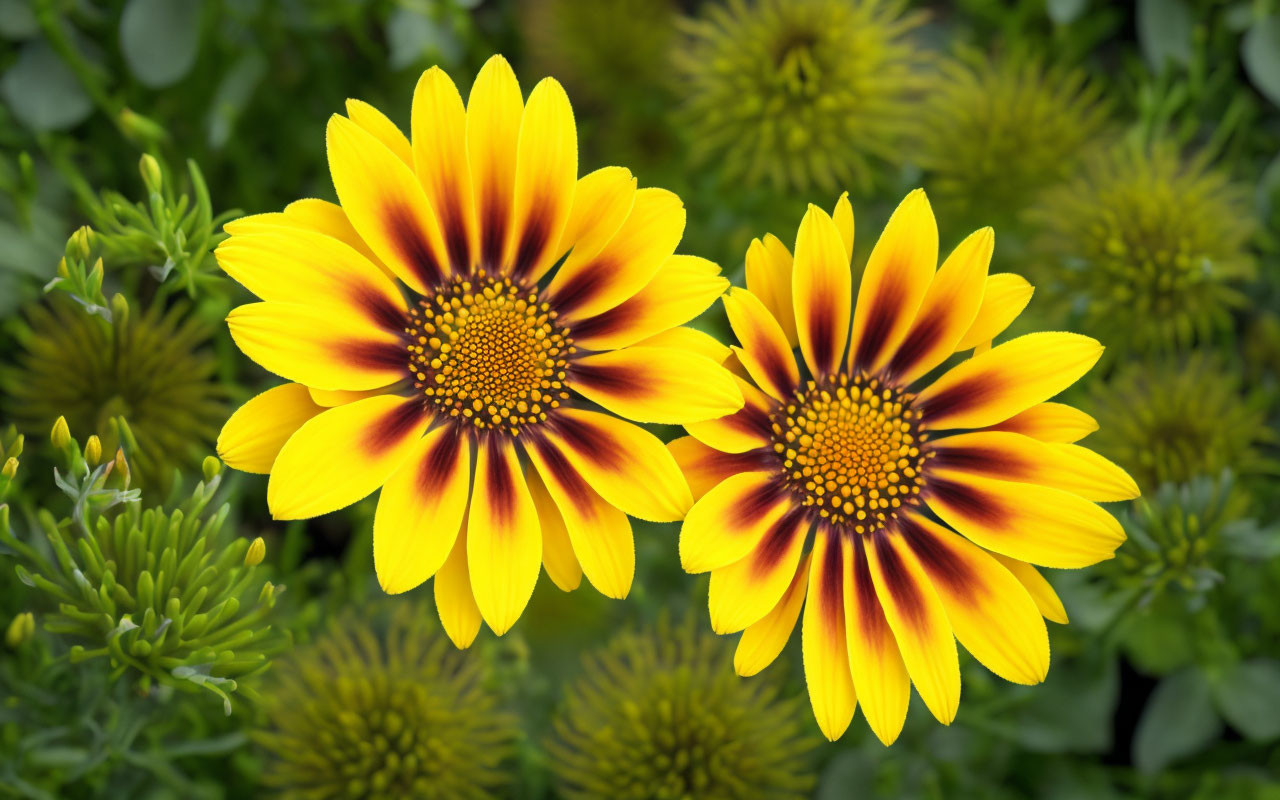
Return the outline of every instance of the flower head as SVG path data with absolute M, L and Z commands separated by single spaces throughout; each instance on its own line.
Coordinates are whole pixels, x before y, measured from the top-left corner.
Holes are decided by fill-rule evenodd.
M 1243 188 L 1199 158 L 1185 159 L 1164 143 L 1138 149 L 1125 144 L 1092 155 L 1074 180 L 1048 192 L 1029 215 L 1041 230 L 1032 245 L 1042 276 L 1054 293 L 1081 310 L 1084 324 L 1109 336 L 1109 340 L 1138 352 L 1170 351 L 1209 339 L 1232 325 L 1231 312 L 1246 301 L 1239 284 L 1254 275 L 1255 263 L 1248 247 L 1255 225 Z
M 764 678 L 745 682 L 731 673 L 732 647 L 710 634 L 695 631 L 692 617 L 678 626 L 664 620 L 648 631 L 623 633 L 585 661 L 585 675 L 570 687 L 563 707 L 554 721 L 554 736 L 547 746 L 559 791 L 570 800 L 597 798 L 713 797 L 728 800 L 808 797 L 816 778 L 807 757 L 820 741 L 796 722 L 797 700 L 782 698 L 779 682 Z
M 505 781 L 500 765 L 510 755 L 519 731 L 516 719 L 496 709 L 496 695 L 484 687 L 485 673 L 477 657 L 456 652 L 413 604 L 403 604 L 390 615 L 382 632 L 372 631 L 368 615 L 344 614 L 312 645 L 297 652 L 272 673 L 274 683 L 263 693 L 267 727 L 253 736 L 271 756 L 262 783 L 286 796 L 324 798 L 491 798 Z
M 267 502 L 277 519 L 307 518 L 340 509 L 382 487 L 373 526 L 375 569 L 387 592 L 404 592 L 432 577 L 443 626 L 458 646 L 470 645 L 483 619 L 499 635 L 511 628 L 531 596 L 541 565 L 561 588 L 576 588 L 583 574 L 608 597 L 626 596 L 635 570 L 630 515 L 653 521 L 680 520 L 693 501 L 679 468 L 658 439 L 631 422 L 681 423 L 718 417 L 742 407 L 741 393 L 720 362 L 728 353 L 703 334 L 677 327 L 703 311 L 728 285 L 711 262 L 674 254 L 686 217 L 678 197 L 661 189 L 641 188 L 626 169 L 610 166 L 578 179 L 576 131 L 568 99 L 553 78 L 538 83 L 526 103 L 508 63 L 497 55 L 479 72 L 466 107 L 449 77 L 435 67 L 423 74 L 414 96 L 411 141 L 377 111 L 355 100 L 327 126 L 330 168 L 341 206 L 303 199 L 280 213 L 249 217 L 227 226 L 232 236 L 216 250 L 220 266 L 265 301 L 235 308 L 228 319 L 232 336 L 248 357 L 292 382 L 253 398 L 229 420 L 219 439 L 219 453 L 234 468 L 270 474 Z
M 1202 475 L 1214 476 L 1228 468 L 1241 477 L 1276 471 L 1276 461 L 1265 454 L 1264 445 L 1276 442 L 1266 423 L 1266 410 L 1272 398 L 1264 393 L 1242 394 L 1240 374 L 1223 368 L 1214 358 L 1199 352 L 1186 358 L 1149 363 L 1135 362 L 1120 369 L 1114 376 L 1091 387 L 1087 400 L 1082 403 L 1099 421 L 1101 428 L 1091 445 L 1129 470 L 1143 487 L 1153 489 L 1166 482 L 1183 483 Z
M 215 378 L 216 361 L 206 346 L 210 329 L 181 303 L 166 309 L 156 304 L 137 314 L 117 300 L 111 322 L 91 314 L 64 297 L 30 308 L 22 335 L 25 346 L 12 367 L 0 372 L 6 414 L 27 432 L 46 434 L 54 422 L 55 410 L 62 413 L 72 430 L 98 434 L 100 452 L 111 453 L 125 444 L 137 484 L 166 485 L 176 467 L 196 465 L 216 435 L 218 422 L 226 416 L 225 391 Z M 116 418 L 126 419 L 133 440 L 126 442 Z
M 679 551 L 686 571 L 709 572 L 712 628 L 721 633 L 743 631 L 734 664 L 741 675 L 754 675 L 778 656 L 803 609 L 802 642 L 810 698 L 821 730 L 832 740 L 843 734 L 859 701 L 873 731 L 887 744 L 896 738 L 905 719 L 911 682 L 938 720 L 949 724 L 957 712 L 960 684 L 956 639 L 996 675 L 1027 685 L 1043 680 L 1050 661 L 1043 615 L 1062 620 L 1061 606 L 1033 566 L 1082 567 L 1110 557 L 1125 536 L 1120 526 L 1097 502 L 1135 497 L 1138 488 L 1123 470 L 1074 443 L 1092 427 L 1088 416 L 1049 400 L 1085 374 L 1102 354 L 1098 341 L 1072 333 L 1033 333 L 988 348 L 1021 309 L 1026 297 L 1006 290 L 1021 279 L 987 273 L 995 241 L 991 229 L 979 230 L 960 243 L 938 269 L 938 231 L 926 195 L 917 189 L 898 206 L 869 256 L 854 305 L 850 253 L 854 230 L 852 210 L 842 197 L 833 218 L 812 204 L 800 225 L 793 257 L 777 239 L 753 242 L 747 255 L 748 290 L 731 290 L 723 300 L 739 346 L 733 349 L 750 380 L 742 380 L 745 408 L 724 418 L 685 426 L 691 436 L 670 443 L 698 498 L 683 523 Z M 954 354 L 976 347 L 978 353 L 961 360 Z
M 996 58 L 974 51 L 963 51 L 940 65 L 938 78 L 915 117 L 919 164 L 928 174 L 935 194 L 957 210 L 973 206 L 1005 212 L 1017 211 L 1040 190 L 1069 176 L 1087 144 L 1099 134 L 1106 121 L 1106 108 L 1100 100 L 1100 88 L 1081 71 L 1051 66 L 1032 56 L 1012 55 Z
M 920 86 L 918 54 L 903 36 L 923 19 L 919 14 L 904 13 L 901 0 L 798 0 L 731 0 L 723 4 L 707 4 L 701 18 L 688 21 L 689 43 L 674 55 L 685 95 L 685 113 L 695 156 L 718 163 L 726 180 L 801 190 L 816 186 L 827 191 L 844 182 L 868 188 L 882 164 L 895 158 L 913 110 L 911 99 Z

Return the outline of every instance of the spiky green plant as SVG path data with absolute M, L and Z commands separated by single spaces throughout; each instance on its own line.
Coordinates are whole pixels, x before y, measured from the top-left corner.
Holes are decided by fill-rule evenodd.
M 819 741 L 799 698 L 785 695 L 776 677 L 739 678 L 733 670 L 733 643 L 702 630 L 691 616 L 678 625 L 664 619 L 646 631 L 622 633 L 600 651 L 585 658 L 583 675 L 567 690 L 565 702 L 555 718 L 547 749 L 559 791 L 570 800 L 605 797 L 640 800 L 647 798 L 807 798 L 816 778 L 809 757 Z

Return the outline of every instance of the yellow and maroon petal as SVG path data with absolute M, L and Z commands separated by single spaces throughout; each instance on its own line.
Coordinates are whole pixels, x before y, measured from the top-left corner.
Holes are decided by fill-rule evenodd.
M 843 546 L 845 575 L 844 596 L 847 645 L 854 688 L 869 726 L 886 747 L 898 738 L 906 718 L 910 696 L 910 680 L 897 643 L 877 595 L 866 552 L 866 536 L 844 537 Z
M 839 533 L 821 524 L 815 536 L 802 629 L 802 652 L 808 692 L 815 717 L 821 731 L 828 740 L 834 741 L 842 735 L 851 721 L 857 702 L 853 683 L 846 638 L 843 559 Z
M 643 346 L 597 353 L 577 359 L 570 368 L 570 383 L 574 390 L 590 400 L 627 419 L 643 423 L 682 424 L 718 418 L 742 408 L 743 398 L 734 376 L 718 364 L 702 355 L 684 350 Z
M 314 387 L 307 388 L 313 402 L 325 408 L 335 407 L 369 397 L 392 393 L 390 385 L 373 389 L 356 391 L 346 390 L 334 390 L 318 389 Z
M 953 720 L 959 705 L 960 679 L 957 651 L 952 629 L 944 607 L 918 559 L 899 534 L 882 530 L 874 535 L 866 548 L 869 568 L 880 604 L 897 643 L 908 673 L 920 696 L 936 719 L 948 726 Z
M 794 395 L 799 383 L 799 374 L 794 356 L 781 327 L 761 301 L 748 290 L 731 289 L 722 299 L 731 326 L 742 347 L 733 349 L 743 366 L 759 387 L 778 400 L 788 400 Z
M 503 262 L 517 280 L 532 283 L 538 281 L 551 267 L 559 254 L 557 249 L 570 214 L 577 177 L 578 155 L 576 126 L 569 101 L 561 85 L 553 78 L 544 78 L 532 91 L 521 119 L 514 188 L 513 221 Z
M 810 556 L 805 554 L 782 598 L 766 616 L 746 629 L 741 636 L 735 652 L 734 665 L 736 673 L 743 677 L 753 676 L 771 664 L 783 650 L 794 629 L 804 603 L 809 578 Z
M 942 602 L 957 639 L 977 660 L 997 675 L 1012 682 L 1030 685 L 1043 681 L 1049 669 L 1050 655 L 1047 630 L 1036 604 L 1018 580 L 997 561 L 966 540 L 923 517 L 909 515 L 900 520 L 899 531 L 923 568 Z
M 233 236 L 221 243 L 215 251 L 216 260 L 223 271 L 264 301 L 299 304 L 355 315 L 376 326 L 398 334 L 405 325 L 407 305 L 397 286 L 373 264 L 352 248 L 337 239 L 320 233 L 298 229 Z
M 531 597 L 542 564 L 542 545 L 539 518 L 523 476 L 512 439 L 504 435 L 490 434 L 479 442 L 475 468 L 474 486 L 467 521 L 467 546 L 466 557 L 471 586 L 482 618 L 498 636 L 507 632 L 520 616 Z
M 436 212 L 453 272 L 467 275 L 477 258 L 478 238 L 474 207 L 471 171 L 467 156 L 466 112 L 462 99 L 454 83 L 444 71 L 433 66 L 420 77 L 413 96 L 411 122 L 412 144 L 412 163 L 432 207 Z
M 793 579 L 801 558 L 807 534 L 811 526 L 806 509 L 797 505 L 770 526 L 757 546 L 744 558 L 712 571 L 709 592 L 709 607 L 712 629 L 719 634 L 739 632 L 763 619 L 782 599 Z
M 777 470 L 777 463 L 771 450 L 761 449 L 738 453 L 728 453 L 709 447 L 691 436 L 684 436 L 667 443 L 667 449 L 675 459 L 688 482 L 695 502 L 725 479 L 743 472 L 772 472 Z
M 354 315 L 299 305 L 275 302 L 246 304 L 233 309 L 227 318 L 231 336 L 241 351 L 264 368 L 289 380 L 316 388 L 359 391 L 386 386 L 404 377 L 407 354 L 399 337 Z
M 380 585 L 387 594 L 399 594 L 419 586 L 439 570 L 451 551 L 467 507 L 470 490 L 471 440 L 455 426 L 446 424 L 431 430 L 416 442 L 410 454 L 382 488 L 373 522 L 373 554 L 375 571 Z
M 850 340 L 849 363 L 854 371 L 876 372 L 888 362 L 907 333 L 935 274 L 938 256 L 938 232 L 932 209 L 923 190 L 917 189 L 909 194 L 892 214 L 870 255 L 863 275 L 854 312 Z
M 797 236 L 792 277 L 792 292 L 799 345 L 811 371 L 817 378 L 824 378 L 838 370 L 849 334 L 852 290 L 849 257 L 840 234 L 831 218 L 821 209 L 811 204 L 801 223 Z
M 852 257 L 855 238 L 855 223 L 853 210 L 846 191 L 842 193 L 833 210 L 832 217 L 834 223 L 839 231 L 847 253 Z
M 1002 480 L 1038 484 L 1068 491 L 1095 502 L 1107 502 L 1134 499 L 1139 493 L 1137 485 L 1123 469 L 1096 453 L 1075 445 L 1048 444 L 1021 434 L 995 431 L 981 431 L 942 438 L 931 443 L 934 456 L 928 464 L 930 469 L 941 469 Z
M 578 179 L 573 195 L 573 201 L 568 219 L 557 249 L 557 259 L 569 253 L 566 263 L 585 264 L 598 254 L 616 234 L 633 209 L 638 182 L 629 170 L 614 165 L 596 170 Z
M 1115 518 L 1098 506 L 1070 492 L 1038 485 L 997 480 L 938 469 L 930 471 L 923 496 L 927 504 L 943 521 L 981 547 L 1030 563 L 1057 568 L 1080 568 L 1110 558 L 1125 538 L 1124 531 Z
M 695 256 L 672 255 L 662 266 L 650 282 L 631 298 L 600 314 L 577 322 L 571 331 L 576 344 L 589 349 L 602 350 L 616 349 L 634 344 L 648 337 L 684 324 L 708 308 L 729 286 L 729 281 L 720 276 L 720 268 L 712 262 Z
M 372 105 L 356 99 L 347 99 L 345 104 L 348 118 L 377 139 L 408 166 L 413 167 L 413 158 L 410 143 L 398 126 Z
M 326 235 L 339 240 L 358 252 L 372 263 L 389 278 L 395 279 L 396 275 L 383 264 L 356 231 L 341 206 L 322 199 L 304 198 L 288 204 L 283 211 L 251 215 L 227 222 L 223 229 L 233 236 L 261 233 L 278 233 L 280 229 L 309 231 Z
M 542 534 L 543 551 L 542 556 L 544 568 L 549 578 L 564 592 L 574 591 L 580 584 L 583 572 L 574 550 L 565 525 L 564 519 L 540 476 L 537 468 L 531 464 L 525 470 L 526 481 L 538 513 Z
M 732 354 L 729 348 L 713 336 L 703 331 L 687 326 L 681 326 L 668 329 L 647 337 L 635 343 L 639 346 L 677 349 L 699 354 L 728 369 Z
M 988 276 L 980 307 L 971 325 L 956 345 L 956 351 L 962 351 L 979 346 L 991 341 L 1011 324 L 1029 303 L 1034 289 L 1023 277 L 1010 273 L 998 273 Z
M 385 395 L 366 399 L 327 410 L 305 423 L 283 446 L 272 467 L 267 493 L 268 504 L 275 519 L 306 519 L 343 508 L 367 496 L 384 484 L 412 453 L 416 442 L 427 426 L 429 417 L 420 400 Z
M 249 473 L 268 474 L 277 455 L 288 439 L 306 422 L 326 409 L 313 401 L 306 387 L 295 383 L 288 383 L 268 390 L 250 399 L 229 417 L 218 436 L 216 448 L 219 458 L 232 468 Z
M 511 223 L 517 156 L 517 145 L 524 103 L 517 79 L 508 62 L 501 55 L 494 55 L 485 64 L 477 75 L 469 97 L 466 121 L 467 152 L 471 176 L 479 243 L 478 264 L 492 275 L 501 271 L 503 254 Z
M 594 411 L 566 408 L 558 412 L 553 425 L 548 425 L 543 432 L 550 444 L 563 453 L 568 462 L 589 485 L 613 506 L 634 517 L 655 522 L 675 521 L 683 518 L 693 503 L 688 486 L 675 461 L 659 439 L 632 423 Z
M 914 405 L 922 411 L 924 427 L 931 429 L 980 428 L 996 424 L 1054 396 L 1074 383 L 1090 369 L 1101 356 L 1103 348 L 1096 340 L 1078 334 L 1061 332 L 1045 332 L 1028 334 L 1009 341 L 955 366 L 919 393 Z
M 621 600 L 629 593 L 635 570 L 635 550 L 631 525 L 625 514 L 603 499 L 574 468 L 562 452 L 542 437 L 536 436 L 525 444 L 525 450 L 558 508 L 578 563 L 592 585 L 605 596 Z
M 420 294 L 426 294 L 448 274 L 449 267 L 437 219 L 419 181 L 411 169 L 374 137 L 349 120 L 336 115 L 330 119 L 326 132 L 331 175 L 342 206 L 352 224 L 376 255 L 405 283 Z
M 1094 418 L 1082 411 L 1060 403 L 1045 402 L 1030 407 L 1004 421 L 991 426 L 987 430 L 1020 433 L 1045 442 L 1070 444 L 1077 442 L 1097 430 L 1099 426 Z
M 701 573 L 730 565 L 748 556 L 760 543 L 793 504 L 793 495 L 775 476 L 760 472 L 748 472 L 731 476 L 709 491 L 690 509 L 682 524 L 679 542 L 679 551 L 682 567 L 689 573 Z
M 798 346 L 795 314 L 792 297 L 792 279 L 793 261 L 791 253 L 781 241 L 771 234 L 766 234 L 762 239 L 753 240 L 746 253 L 745 268 L 747 289 L 764 303 L 783 330 L 790 348 Z
M 889 363 L 886 371 L 900 385 L 908 385 L 940 364 L 955 351 L 960 338 L 971 325 L 983 297 L 983 288 L 994 247 L 993 229 L 985 228 L 967 237 L 950 255 L 934 276 L 911 326 Z
M 598 253 L 587 259 L 576 258 L 572 252 L 556 273 L 548 287 L 548 298 L 564 318 L 582 320 L 602 313 L 619 305 L 636 294 L 651 281 L 676 248 L 684 232 L 686 212 L 679 198 L 671 192 L 656 188 L 644 188 L 636 191 L 631 211 L 616 233 Z
M 1025 562 L 1005 556 L 999 553 L 989 552 L 990 555 L 998 561 L 1016 577 L 1032 598 L 1043 617 L 1058 624 L 1068 624 L 1069 620 L 1064 605 L 1052 586 L 1036 568 Z
M 727 453 L 740 453 L 770 445 L 772 433 L 770 418 L 773 402 L 761 391 L 742 379 L 736 378 L 738 387 L 744 397 L 744 405 L 740 410 L 720 418 L 685 425 L 686 431 L 706 445 Z
M 456 536 L 452 550 L 445 562 L 435 575 L 433 583 L 433 591 L 438 613 L 444 630 L 456 647 L 466 649 L 472 644 L 479 631 L 482 620 L 471 586 L 467 561 L 467 536 L 465 520 Z

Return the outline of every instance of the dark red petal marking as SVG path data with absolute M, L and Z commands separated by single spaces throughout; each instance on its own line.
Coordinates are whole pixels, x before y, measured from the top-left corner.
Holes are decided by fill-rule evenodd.
M 1001 382 L 998 376 L 989 373 L 981 375 L 976 375 L 961 381 L 931 397 L 919 405 L 924 423 L 927 425 L 930 417 L 943 417 L 966 411 L 987 401 L 999 394 Z
M 1036 464 L 1019 454 L 993 448 L 974 445 L 947 447 L 944 438 L 935 449 L 934 454 L 927 466 L 932 469 L 948 468 L 984 474 L 1005 480 L 1015 480 L 1031 478 L 1036 474 Z
M 450 426 L 448 430 L 436 440 L 420 462 L 417 485 L 420 492 L 425 495 L 433 495 L 442 491 L 448 479 L 456 468 L 463 435 L 455 426 Z
M 775 569 L 786 555 L 796 537 L 804 534 L 805 530 L 806 513 L 803 507 L 798 506 L 793 508 L 771 526 L 752 555 L 751 570 L 752 576 L 758 579 L 766 576 Z
M 574 326 L 574 336 L 584 341 L 592 337 L 614 334 L 632 327 L 642 316 L 648 303 L 638 296 L 634 296 L 618 306 L 591 317 L 578 321 Z
M 355 365 L 373 370 L 392 369 L 405 370 L 407 362 L 406 352 L 401 344 L 396 343 L 361 341 L 349 341 L 335 345 L 336 352 L 345 360 Z
M 900 556 L 889 541 L 890 534 L 882 530 L 873 535 L 873 541 L 880 567 L 881 576 L 887 590 L 902 613 L 904 621 L 918 632 L 922 632 L 927 628 L 928 619 L 921 590 L 903 563 Z
M 820 303 L 813 309 L 809 321 L 811 342 L 817 369 L 824 375 L 836 362 L 837 356 L 834 350 L 836 346 L 836 328 L 834 314 L 834 309 L 829 303 Z
M 429 413 L 418 400 L 405 400 L 386 415 L 372 424 L 365 442 L 365 447 L 371 455 L 377 455 L 393 447 L 409 436 L 421 433 L 419 429 L 425 421 Z
M 567 317 L 593 297 L 606 280 L 606 276 L 618 269 L 615 262 L 598 258 L 575 273 L 554 293 L 553 303 L 562 315 Z
M 751 355 L 755 357 L 765 373 L 765 377 L 778 391 L 784 398 L 796 392 L 797 387 L 789 366 L 794 367 L 794 361 L 791 351 L 783 351 L 775 347 L 771 347 L 765 337 L 758 337 L 756 341 L 742 343 Z
M 819 566 L 818 598 L 820 606 L 820 616 L 826 628 L 825 635 L 832 638 L 844 635 L 843 566 L 842 549 L 840 543 L 840 533 L 824 525 L 826 541 Z
M 703 461 L 707 469 L 722 473 L 727 477 L 738 473 L 767 470 L 772 471 L 777 467 L 776 455 L 770 447 L 762 447 L 741 453 L 726 453 L 712 448 L 708 448 L 711 452 Z
M 914 367 L 937 343 L 944 329 L 945 313 L 942 309 L 935 309 L 935 313 L 917 319 L 890 362 L 886 372 L 890 376 L 900 375 Z
M 1010 522 L 1013 514 L 1000 500 L 972 487 L 962 485 L 946 479 L 932 475 L 926 482 L 926 504 L 931 496 L 951 508 L 959 515 L 996 530 L 1006 527 Z
M 494 274 L 500 273 L 507 228 L 508 212 L 505 193 L 498 187 L 491 184 L 484 192 L 483 202 L 478 205 L 481 210 L 480 229 L 480 266 L 487 272 Z
M 429 288 L 438 285 L 442 280 L 444 272 L 432 251 L 419 226 L 417 218 L 409 207 L 397 204 L 387 206 L 384 210 L 389 235 L 393 240 L 401 261 L 410 267 L 422 283 Z
M 560 486 L 577 508 L 586 510 L 594 503 L 593 491 L 587 483 L 571 465 L 560 450 L 553 446 L 541 435 L 534 434 L 525 444 L 526 447 L 534 447 L 543 463 L 551 473 L 549 479 Z
M 579 362 L 571 365 L 572 383 L 620 395 L 635 395 L 647 393 L 652 386 L 651 382 L 645 380 L 645 374 L 630 367 L 614 365 L 584 364 Z
M 749 494 L 734 508 L 730 510 L 726 525 L 729 529 L 734 530 L 745 528 L 765 514 L 789 493 L 788 489 L 778 481 L 770 480 L 759 486 Z
M 945 585 L 955 595 L 976 599 L 984 590 L 984 583 L 967 562 L 955 555 L 947 544 L 941 540 L 933 533 L 908 518 L 900 520 L 899 531 L 935 584 Z
M 891 632 L 876 593 L 865 549 L 865 537 L 855 535 L 852 539 L 853 545 L 853 577 L 859 612 L 858 624 L 864 641 L 876 645 L 884 641 L 891 641 Z
M 504 435 L 489 435 L 484 440 L 483 444 L 487 449 L 486 477 L 489 497 L 480 499 L 479 502 L 488 502 L 492 518 L 502 531 L 510 530 L 515 519 L 517 510 L 517 493 L 512 469 L 508 459 L 508 453 L 503 446 L 506 442 Z
M 733 414 L 721 418 L 719 422 L 750 435 L 768 439 L 772 436 L 772 429 L 769 415 L 767 410 L 753 405 L 748 402 L 743 408 Z
M 872 300 L 867 320 L 858 343 L 854 361 L 854 369 L 869 369 L 880 354 L 901 310 L 905 288 L 901 281 L 887 280 L 881 283 L 876 297 Z M 891 265 L 887 269 L 890 275 L 899 267 Z
M 364 310 L 369 319 L 383 329 L 398 334 L 402 333 L 406 323 L 406 312 L 395 304 L 386 296 L 361 281 L 349 281 L 348 290 L 352 297 Z
M 537 261 L 549 245 L 550 232 L 552 220 L 551 215 L 554 205 L 542 198 L 538 198 L 531 207 L 531 212 L 520 235 L 512 265 L 513 276 L 522 280 L 529 277 Z
M 456 274 L 469 274 L 471 267 L 470 245 L 465 224 L 465 214 L 455 186 L 450 181 L 448 186 L 444 188 L 439 213 L 447 250 L 453 270 Z

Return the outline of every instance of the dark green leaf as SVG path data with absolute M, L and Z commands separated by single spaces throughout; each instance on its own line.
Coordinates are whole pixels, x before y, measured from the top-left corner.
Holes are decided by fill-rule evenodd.
M 1170 62 L 1179 65 L 1188 65 L 1192 56 L 1192 38 L 1193 18 L 1185 0 L 1139 0 L 1137 7 L 1137 26 L 1139 42 L 1144 55 L 1153 70 L 1161 73 Z
M 199 45 L 202 2 L 198 0 L 129 0 L 120 19 L 120 45 L 125 60 L 133 74 L 144 84 L 153 88 L 160 88 L 174 84 L 186 75 L 196 60 Z
M 1275 104 L 1280 105 L 1280 15 L 1258 20 L 1245 35 L 1242 42 L 1242 58 L 1249 77 L 1258 90 Z
M 1049 17 L 1056 23 L 1062 25 L 1069 24 L 1077 19 L 1087 6 L 1087 0 L 1046 0 L 1046 7 Z
M 1214 707 L 1209 683 L 1201 672 L 1194 668 L 1189 668 L 1161 681 L 1151 695 L 1139 721 L 1133 744 L 1133 760 L 1139 770 L 1150 773 L 1158 772 L 1170 763 L 1180 758 L 1197 752 L 1220 734 L 1221 721 Z
M 1260 658 L 1238 663 L 1214 682 L 1213 693 L 1218 708 L 1228 723 L 1248 739 L 1266 741 L 1280 736 L 1280 661 Z
M 86 119 L 93 109 L 92 103 L 74 74 L 48 45 L 39 39 L 23 46 L 16 62 L 0 79 L 0 95 L 21 122 L 35 131 L 66 130 Z

